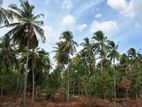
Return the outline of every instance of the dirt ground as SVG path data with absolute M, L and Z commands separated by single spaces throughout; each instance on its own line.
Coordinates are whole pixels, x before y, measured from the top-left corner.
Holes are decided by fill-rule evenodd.
M 95 98 L 89 99 L 82 97 L 77 97 L 71 98 L 71 101 L 69 102 L 59 100 L 49 101 L 44 98 L 37 98 L 34 104 L 33 102 L 32 104 L 31 97 L 27 97 L 27 106 L 25 107 L 142 107 L 142 99 L 133 100 L 131 99 L 124 99 L 116 101 L 117 102 L 107 100 L 105 99 L 99 99 Z M 21 107 L 21 98 L 16 96 L 2 96 L 4 97 L 0 97 L 0 107 Z

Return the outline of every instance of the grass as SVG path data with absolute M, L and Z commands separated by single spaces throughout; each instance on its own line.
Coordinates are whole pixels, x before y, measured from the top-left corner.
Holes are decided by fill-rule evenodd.
M 77 98 L 72 97 L 70 102 L 69 102 L 58 100 L 56 103 L 55 99 L 53 103 L 53 101 L 49 101 L 44 98 L 46 97 L 42 98 L 39 99 L 38 97 L 35 102 L 36 103 L 32 103 L 30 95 L 28 98 L 27 96 L 27 107 L 142 107 L 141 104 L 142 106 L 142 99 L 133 100 L 131 99 L 124 100 L 120 102 L 114 102 L 104 99 L 100 99 L 96 98 L 88 99 L 84 97 L 75 97 Z M 4 97 L 0 97 L 0 107 L 21 107 L 21 98 L 17 96 L 2 96 Z

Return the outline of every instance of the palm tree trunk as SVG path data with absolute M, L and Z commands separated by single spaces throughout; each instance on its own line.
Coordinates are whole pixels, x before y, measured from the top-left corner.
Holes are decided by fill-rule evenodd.
M 1 92 L 1 96 L 3 96 L 4 83 L 5 74 L 4 76 L 4 73 L 2 79 Z
M 34 70 L 32 70 L 33 72 L 32 71 L 33 75 L 32 82 L 33 82 L 32 86 L 33 84 L 32 89 L 32 103 L 34 103 L 35 97 L 35 82 L 34 78 L 35 78 Z
M 86 77 L 85 84 L 85 96 L 88 97 L 88 79 Z
M 34 69 L 32 73 L 33 73 L 33 78 L 32 79 L 33 83 L 32 96 L 32 101 L 34 104 L 35 96 L 35 82 L 34 77 L 35 79 Z
M 117 96 L 116 91 L 116 76 L 114 72 L 113 82 L 114 80 L 114 96 L 116 102 L 116 94 Z M 115 59 L 113 59 L 113 66 L 114 64 L 115 65 Z M 115 70 L 115 66 L 114 67 L 114 71 Z
M 116 79 L 115 74 L 113 78 L 114 82 L 114 96 L 116 102 Z
M 70 95 L 69 93 L 70 89 L 69 91 L 70 86 L 69 75 L 69 70 L 67 70 L 68 79 L 67 82 L 67 102 L 69 102 L 69 97 Z M 69 60 L 68 58 L 68 62 L 69 64 Z
M 27 56 L 25 68 L 25 73 L 24 82 L 24 86 L 23 99 L 23 106 L 26 107 L 26 101 L 27 87 L 27 80 L 28 68 L 29 54 L 29 38 L 28 36 L 27 45 Z
M 70 89 L 69 84 L 70 86 L 69 81 L 69 69 L 67 72 L 68 77 L 67 86 L 67 100 L 69 103 L 69 87 Z
M 85 83 L 85 93 L 87 98 L 88 96 L 88 89 L 89 91 L 88 87 L 89 77 L 89 73 L 91 73 L 90 68 L 90 63 L 89 66 L 86 66 L 86 70 Z M 89 72 L 86 71 L 90 70 L 89 71 Z M 87 65 L 87 60 L 86 63 Z
M 1 91 L 1 96 L 3 96 L 3 92 L 4 84 L 5 73 L 3 69 L 5 68 L 3 67 L 4 65 L 2 61 L 2 69 L 1 70 L 2 74 L 2 78 Z
M 34 103 L 35 97 L 35 75 L 34 71 L 35 67 L 35 54 L 34 56 L 33 59 L 34 57 L 32 64 L 32 84 L 33 82 L 32 87 L 32 103 Z M 35 51 L 35 50 L 33 47 L 33 55 Z
M 4 85 L 5 81 L 5 71 L 3 70 L 5 68 L 5 64 L 4 66 L 2 62 L 3 67 L 4 67 L 2 70 L 3 75 L 2 80 L 1 92 L 1 96 L 3 96 Z M 6 68 L 6 71 L 8 71 L 8 68 Z
M 20 86 L 19 93 L 23 92 L 22 91 L 23 85 L 23 75 L 20 75 Z
M 16 87 L 16 91 L 20 91 L 17 89 L 19 89 L 20 79 L 20 77 L 17 78 Z
M 75 79 L 73 82 L 73 95 L 75 95 L 75 89 L 74 91 L 75 87 Z

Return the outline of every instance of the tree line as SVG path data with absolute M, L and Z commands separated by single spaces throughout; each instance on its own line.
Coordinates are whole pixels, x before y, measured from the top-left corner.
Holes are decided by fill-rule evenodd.
M 118 50 L 119 43 L 117 44 L 113 41 L 108 39 L 102 31 L 98 31 L 92 34 L 91 38 L 85 37 L 80 45 L 73 38 L 73 35 L 71 31 L 64 31 L 61 35 L 58 42 L 56 44 L 53 51 L 55 54 L 54 58 L 57 64 L 55 68 L 52 66 L 51 61 L 49 57 L 49 53 L 43 49 L 39 47 L 37 36 L 41 37 L 44 42 L 45 40 L 44 31 L 41 26 L 45 23 L 39 19 L 45 15 L 41 14 L 36 15 L 33 11 L 35 7 L 27 1 L 20 1 L 21 5 L 11 4 L 8 9 L 0 7 L 0 28 L 11 28 L 8 32 L 0 38 L 0 86 L 1 96 L 6 94 L 10 94 L 10 92 L 18 94 L 22 96 L 22 104 L 26 107 L 26 97 L 29 92 L 32 96 L 32 102 L 34 102 L 36 97 L 43 93 L 51 96 L 58 92 L 64 93 L 68 102 L 70 100 L 70 96 L 74 95 L 90 97 L 107 98 L 115 99 L 120 98 L 127 97 L 136 98 L 141 97 L 142 93 L 142 55 L 139 50 L 132 48 L 128 49 L 126 53 L 121 54 Z M 83 48 L 78 52 L 76 52 L 76 49 L 79 45 Z

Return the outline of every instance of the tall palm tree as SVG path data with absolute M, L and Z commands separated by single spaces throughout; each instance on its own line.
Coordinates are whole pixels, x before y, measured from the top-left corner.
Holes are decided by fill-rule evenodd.
M 119 67 L 120 71 L 124 71 L 120 73 L 122 73 L 122 76 L 121 80 L 120 85 L 125 91 L 126 96 L 128 97 L 128 91 L 130 88 L 131 83 L 129 75 L 131 73 L 129 72 L 131 68 L 130 67 L 130 61 L 128 55 L 124 53 L 124 54 L 121 55 L 120 59 L 120 63 Z
M 76 51 L 76 46 L 78 46 L 77 42 L 74 41 L 73 38 L 72 32 L 68 31 L 64 31 L 61 36 L 60 38 L 62 41 L 62 45 L 61 43 L 60 49 L 61 51 L 60 52 L 65 56 L 62 56 L 66 58 L 66 59 L 64 63 L 64 64 L 68 64 L 69 62 L 70 55 L 73 55 Z M 68 82 L 67 97 L 67 101 L 69 101 L 69 87 L 70 89 L 69 84 L 69 71 L 67 71 L 68 73 L 67 72 L 68 76 Z
M 25 67 L 26 69 L 25 73 L 24 86 L 24 90 L 23 103 L 25 107 L 26 96 L 27 82 L 28 61 L 29 59 L 29 53 L 28 49 L 33 49 L 34 52 L 34 48 L 38 46 L 37 34 L 39 34 L 42 39 L 45 40 L 44 34 L 44 30 L 40 27 L 43 25 L 43 21 L 40 21 L 37 19 L 44 15 L 42 14 L 35 15 L 33 12 L 34 8 L 34 6 L 32 5 L 30 5 L 28 1 L 21 1 L 21 7 L 20 9 L 17 5 L 13 4 L 9 6 L 11 8 L 7 11 L 11 13 L 13 17 L 18 21 L 16 22 L 14 22 L 4 26 L 5 27 L 12 27 L 12 28 L 8 33 L 7 31 L 7 35 L 10 35 L 14 42 L 19 44 L 22 45 L 24 44 L 27 48 L 27 59 Z M 34 96 L 33 99 L 32 97 L 33 101 L 34 101 Z M 33 90 L 34 92 L 34 88 L 33 86 Z
M 108 43 L 108 45 L 110 49 L 109 48 L 109 52 L 107 56 L 109 59 L 110 57 L 110 61 L 112 61 L 114 70 L 115 72 L 115 61 L 118 60 L 120 55 L 118 51 L 117 52 L 118 47 L 118 43 L 117 46 L 114 42 L 109 40 Z M 114 77 L 113 78 L 114 86 L 113 84 L 114 88 L 114 96 L 116 101 L 116 76 L 114 72 Z
M 93 72 L 95 67 L 95 61 L 94 48 L 93 44 L 90 42 L 89 38 L 85 38 L 84 40 L 85 41 L 80 44 L 84 47 L 83 48 L 80 52 L 80 53 L 82 60 L 85 60 L 81 63 L 85 63 L 84 66 L 86 70 L 85 71 L 85 79 L 86 77 L 85 82 L 86 86 L 84 87 L 86 87 L 86 91 L 85 92 L 87 97 L 88 95 L 89 87 L 88 83 L 90 83 L 89 80 L 89 75 L 90 77 Z
M 82 58 L 83 57 L 84 57 L 87 65 L 88 65 L 88 71 L 89 69 L 88 74 L 91 74 L 95 66 L 95 62 L 94 49 L 93 50 L 94 47 L 92 43 L 90 42 L 89 38 L 85 38 L 83 43 L 80 44 L 83 46 L 83 49 L 81 50 L 83 54 Z
M 3 94 L 3 90 L 5 75 L 7 71 L 8 73 L 8 71 L 10 68 L 11 67 L 18 62 L 17 61 L 15 54 L 15 51 L 13 50 L 13 46 L 10 41 L 10 37 L 6 35 L 4 36 L 0 39 L 0 60 L 1 58 L 0 65 L 1 65 L 0 69 L 1 67 L 2 77 L 3 75 L 2 80 L 1 93 L 1 97 Z
M 47 72 L 48 74 L 51 67 L 51 65 L 48 53 L 46 52 L 44 51 L 46 50 L 41 50 L 38 48 L 36 48 L 34 54 L 33 51 L 29 51 L 29 55 L 28 66 L 29 71 L 28 74 L 28 79 L 30 84 L 31 82 L 31 81 L 33 82 L 33 79 L 31 80 L 32 79 L 30 78 L 34 78 L 35 82 L 34 86 L 35 84 L 35 88 L 38 82 L 38 80 L 39 82 L 42 76 L 43 78 L 46 74 Z M 22 62 L 22 66 L 23 65 L 26 63 L 26 56 L 24 56 L 21 61 Z M 33 75 L 33 69 L 35 73 Z M 23 68 L 25 66 L 21 67 Z M 32 82 L 32 86 L 33 84 Z
M 139 85 L 137 83 L 139 82 L 136 82 L 141 80 L 138 80 L 139 74 L 140 73 L 139 70 L 140 67 L 139 66 L 140 62 L 139 64 L 139 58 L 137 53 L 135 49 L 134 48 L 130 48 L 127 52 L 129 62 L 128 65 L 128 71 L 129 71 L 127 75 L 131 80 L 133 84 L 135 87 L 132 89 L 136 90 L 135 93 L 137 99 L 137 95 L 138 91 L 137 90 Z M 136 77 L 135 78 L 135 79 L 132 78 Z
M 95 32 L 93 37 L 91 38 L 97 42 L 94 44 L 94 48 L 97 50 L 95 51 L 99 53 L 99 57 L 101 58 L 100 64 L 101 62 L 101 73 L 103 69 L 103 63 L 105 60 L 105 58 L 107 54 L 109 47 L 108 49 L 107 42 L 107 37 L 105 37 L 102 31 L 99 31 Z

